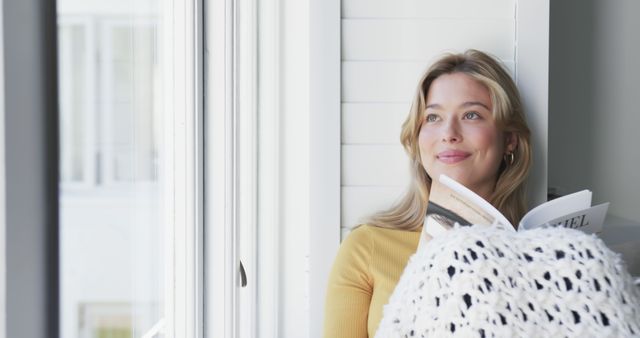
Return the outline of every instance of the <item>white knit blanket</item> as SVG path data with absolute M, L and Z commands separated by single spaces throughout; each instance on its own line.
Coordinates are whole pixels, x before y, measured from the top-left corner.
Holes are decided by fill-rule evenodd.
M 561 228 L 535 229 L 517 233 L 496 227 L 473 226 L 456 228 L 432 240 L 411 257 L 384 311 L 376 337 L 634 337 L 640 337 L 640 293 L 619 256 L 610 250 L 594 235 L 588 235 L 576 230 Z

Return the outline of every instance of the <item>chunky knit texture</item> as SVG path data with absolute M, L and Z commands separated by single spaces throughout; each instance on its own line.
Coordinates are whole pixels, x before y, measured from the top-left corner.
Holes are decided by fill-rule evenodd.
M 411 257 L 386 307 L 376 337 L 640 337 L 640 293 L 619 256 L 611 251 L 596 236 L 565 228 L 543 228 L 520 232 L 515 232 L 498 227 L 471 226 L 455 228 L 429 242 Z

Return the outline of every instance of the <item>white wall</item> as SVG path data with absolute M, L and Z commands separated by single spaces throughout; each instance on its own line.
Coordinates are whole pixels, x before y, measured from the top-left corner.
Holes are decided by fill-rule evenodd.
M 280 65 L 282 72 L 280 76 L 281 83 L 280 148 L 280 167 L 279 186 L 281 209 L 280 220 L 283 226 L 279 228 L 280 260 L 279 298 L 281 312 L 277 322 L 280 337 L 310 337 L 309 303 L 310 293 L 308 274 L 308 263 L 310 248 L 310 137 L 310 72 L 309 28 L 310 14 L 309 9 L 311 0 L 282 0 L 282 40 Z
M 640 11 L 640 2 L 629 0 L 612 2 L 591 0 L 587 1 L 551 1 L 551 19 L 549 143 L 549 184 L 566 193 L 587 188 L 593 190 L 595 201 L 611 201 L 609 211 L 612 215 L 640 222 L 640 209 L 637 204 L 640 193 L 640 154 L 637 137 L 640 120 L 640 108 L 637 103 L 640 72 L 637 62 L 640 58 L 640 43 L 637 38 L 640 26 L 636 16 Z
M 507 66 L 519 85 L 534 137 L 536 166 L 531 180 L 533 192 L 530 197 L 535 205 L 543 201 L 546 191 L 547 45 L 548 2 L 506 0 L 483 2 L 469 0 L 443 1 L 404 0 L 391 2 L 380 0 L 342 0 L 342 139 L 341 224 L 343 233 L 360 222 L 362 218 L 374 212 L 390 206 L 403 192 L 409 180 L 408 159 L 399 141 L 401 124 L 408 113 L 417 82 L 424 71 L 442 52 L 461 52 L 470 48 L 482 50 L 496 56 Z
M 310 151 L 311 206 L 310 215 L 311 224 L 310 235 L 310 268 L 309 285 L 311 290 L 310 303 L 311 310 L 309 314 L 311 337 L 321 337 L 324 324 L 324 308 L 328 278 L 339 243 L 340 237 L 339 227 L 340 221 L 340 91 L 340 50 L 340 0 L 322 0 L 312 1 L 310 7 L 311 16 L 310 38 L 312 42 L 310 48 L 310 74 L 311 78 L 310 97 L 311 114 L 310 119 L 311 130 Z

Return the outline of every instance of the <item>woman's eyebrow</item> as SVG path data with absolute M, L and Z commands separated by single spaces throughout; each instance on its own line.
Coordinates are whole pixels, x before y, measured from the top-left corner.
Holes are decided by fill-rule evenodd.
M 490 111 L 491 110 L 488 106 L 481 102 L 477 101 L 467 101 L 469 102 L 465 102 L 459 106 L 462 108 L 466 108 L 468 107 L 477 105 L 483 107 L 488 110 Z
M 466 108 L 468 107 L 477 105 L 483 107 L 488 110 L 490 111 L 491 110 L 488 106 L 483 103 L 479 101 L 467 101 L 469 102 L 465 102 L 460 105 L 461 108 Z M 425 107 L 425 110 L 430 109 L 442 109 L 441 105 L 436 103 L 432 104 L 430 104 Z

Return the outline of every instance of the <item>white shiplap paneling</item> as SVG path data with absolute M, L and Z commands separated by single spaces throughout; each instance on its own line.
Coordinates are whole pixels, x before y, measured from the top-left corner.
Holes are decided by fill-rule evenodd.
M 438 18 L 514 18 L 516 0 L 493 0 L 489 1 L 449 0 L 396 0 L 392 1 L 386 0 L 342 0 L 342 18 L 349 18 Z
M 368 62 L 352 61 L 346 61 L 342 63 L 342 102 L 368 102 L 409 103 L 414 94 L 414 90 L 422 72 L 426 69 L 427 62 L 386 62 L 372 61 Z
M 513 18 L 497 20 L 474 19 L 470 20 L 437 19 L 401 19 L 391 20 L 369 19 L 342 19 L 342 60 L 358 60 L 405 60 L 416 61 L 430 60 L 446 51 L 460 52 L 470 48 L 482 50 L 504 60 L 514 60 L 514 51 L 513 44 L 515 33 L 515 22 Z
M 401 126 L 409 112 L 411 105 L 408 101 L 407 103 L 346 103 L 342 104 L 342 144 L 400 144 L 400 136 Z
M 350 228 L 361 223 L 364 218 L 378 211 L 386 209 L 399 199 L 405 191 L 405 187 L 394 186 L 392 187 L 342 187 L 342 200 L 344 207 L 342 211 L 341 220 L 342 226 Z
M 379 103 L 379 102 L 394 103 L 409 103 L 414 95 L 417 84 L 422 74 L 429 65 L 429 61 L 421 62 L 356 61 L 343 61 L 342 66 L 342 102 Z M 513 61 L 503 61 L 508 70 L 513 74 L 514 65 Z
M 409 160 L 402 146 L 398 145 L 342 145 L 342 186 L 405 186 L 409 181 Z

